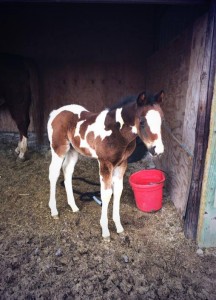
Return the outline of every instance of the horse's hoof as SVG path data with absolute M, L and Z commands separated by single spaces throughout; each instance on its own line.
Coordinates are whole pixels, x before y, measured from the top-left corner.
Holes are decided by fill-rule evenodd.
M 77 213 L 80 212 L 79 208 L 73 210 L 72 209 L 73 213 Z
M 103 241 L 106 242 L 106 243 L 111 241 L 110 238 L 110 236 L 106 236 L 108 237 L 103 237 Z
M 16 160 L 19 164 L 19 162 L 23 162 L 27 159 L 24 157 L 20 157 L 18 155 Z
M 59 216 L 58 215 L 54 215 L 52 216 L 54 220 L 58 220 L 59 218 Z
M 127 236 L 125 233 L 126 232 L 121 232 L 123 233 L 119 233 L 118 236 L 120 241 L 125 242 L 125 240 Z
M 130 240 L 128 236 L 125 232 L 123 232 L 119 234 L 118 233 L 119 239 L 123 244 L 125 244 L 129 245 L 130 244 Z
M 117 232 L 119 236 L 125 236 L 125 232 L 124 229 L 121 231 Z
M 120 225 L 117 229 L 117 234 L 120 235 L 124 235 L 124 231 L 125 232 L 123 227 L 121 226 Z

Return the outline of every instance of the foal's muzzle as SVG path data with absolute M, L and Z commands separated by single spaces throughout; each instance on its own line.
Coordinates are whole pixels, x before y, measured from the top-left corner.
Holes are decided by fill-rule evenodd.
M 149 149 L 150 154 L 153 156 L 160 156 L 164 151 L 164 147 L 162 143 L 159 147 L 155 146 L 154 146 Z
M 150 147 L 149 151 L 152 156 L 157 156 L 157 154 L 155 150 L 156 148 L 156 146 L 155 146 L 151 148 Z

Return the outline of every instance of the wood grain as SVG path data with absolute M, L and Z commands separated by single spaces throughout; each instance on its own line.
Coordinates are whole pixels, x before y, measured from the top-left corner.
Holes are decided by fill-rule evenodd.
M 200 77 L 202 68 L 202 64 L 204 49 L 204 40 L 205 40 L 207 16 L 205 16 L 196 21 L 194 25 L 186 30 L 178 37 L 166 48 L 157 53 L 147 61 L 147 70 L 149 75 L 147 79 L 147 87 L 151 90 L 157 91 L 162 88 L 166 91 L 166 98 L 163 107 L 165 114 L 165 118 L 174 135 L 193 153 L 194 149 L 195 133 L 199 95 Z M 182 216 L 184 216 L 190 186 L 193 162 L 191 158 L 168 133 L 163 131 L 163 137 L 165 145 L 165 153 L 162 159 L 157 162 L 157 167 L 162 168 L 167 174 L 167 187 L 170 193 L 171 199 Z
M 185 218 L 184 229 L 186 237 L 196 240 L 201 195 L 202 183 L 205 165 L 206 154 L 209 137 L 209 124 L 211 109 L 213 94 L 213 89 L 216 67 L 215 57 L 216 53 L 216 36 L 215 32 L 216 26 L 216 5 L 215 1 L 212 1 L 208 22 L 206 36 L 204 57 L 202 71 L 200 80 L 201 80 L 198 111 L 196 128 L 194 156 L 191 184 L 189 194 Z

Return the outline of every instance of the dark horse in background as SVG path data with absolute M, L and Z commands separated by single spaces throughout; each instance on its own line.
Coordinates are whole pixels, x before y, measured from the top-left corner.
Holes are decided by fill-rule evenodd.
M 18 145 L 15 151 L 18 155 L 18 159 L 24 160 L 27 149 L 28 128 L 30 123 L 30 108 L 32 104 L 32 116 L 35 130 L 38 142 L 42 140 L 43 124 L 43 112 L 41 99 L 41 95 L 39 87 L 39 80 L 37 67 L 33 60 L 28 59 L 20 56 L 8 54 L 0 54 L 0 109 L 8 109 L 19 130 L 20 138 Z

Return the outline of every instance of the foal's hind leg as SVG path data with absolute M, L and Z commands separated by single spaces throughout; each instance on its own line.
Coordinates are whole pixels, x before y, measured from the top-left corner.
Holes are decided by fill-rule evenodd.
M 56 183 L 58 178 L 60 174 L 61 166 L 62 166 L 63 158 L 59 157 L 52 149 L 52 158 L 51 163 L 49 169 L 50 190 L 50 195 L 49 206 L 51 210 L 51 213 L 52 217 L 57 218 L 58 218 L 58 212 L 56 206 Z
M 113 220 L 116 226 L 117 233 L 122 233 L 124 230 L 121 223 L 120 218 L 120 200 L 123 188 L 123 178 L 125 171 L 127 167 L 127 163 L 125 160 L 121 165 L 115 168 L 113 174 Z
M 72 176 L 74 169 L 76 163 L 78 159 L 78 153 L 74 150 L 69 150 L 68 153 L 67 153 L 62 167 L 64 175 L 64 179 L 65 187 L 67 195 L 67 199 L 68 203 L 71 208 L 73 212 L 75 212 L 79 211 L 79 209 L 76 204 L 75 201 L 72 188 Z

